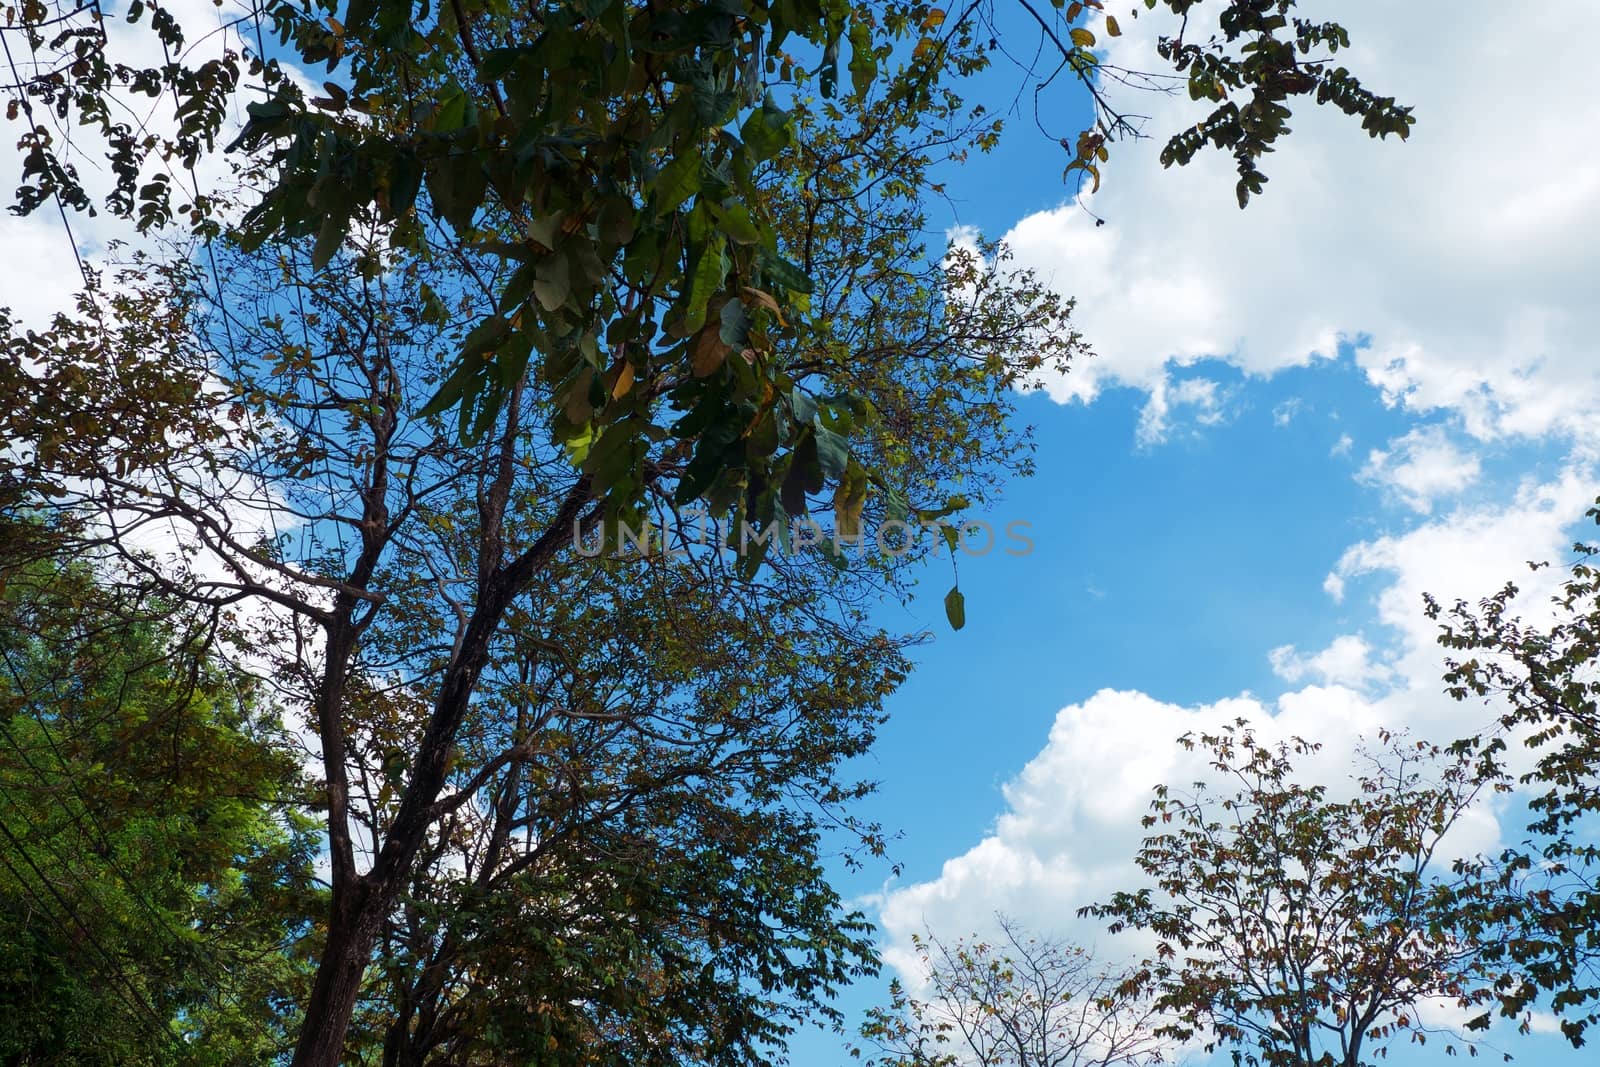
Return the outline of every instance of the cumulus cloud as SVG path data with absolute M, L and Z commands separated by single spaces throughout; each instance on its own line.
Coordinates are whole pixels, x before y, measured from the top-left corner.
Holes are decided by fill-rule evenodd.
M 1478 480 L 1482 468 L 1478 457 L 1460 450 L 1441 425 L 1432 424 L 1416 428 L 1389 442 L 1388 449 L 1371 451 L 1365 465 L 1356 477 L 1363 482 L 1378 486 L 1395 495 L 1411 508 L 1420 513 L 1430 513 L 1436 498 L 1458 493 Z
M 1077 919 L 1076 909 L 1142 883 L 1132 860 L 1155 785 L 1178 786 L 1213 776 L 1202 753 L 1186 751 L 1175 742 L 1182 734 L 1216 730 L 1237 720 L 1246 719 L 1261 740 L 1270 742 L 1297 736 L 1323 743 L 1322 750 L 1296 764 L 1300 780 L 1327 783 L 1334 794 L 1352 787 L 1352 754 L 1414 708 L 1382 698 L 1371 699 L 1341 685 L 1311 685 L 1269 702 L 1246 695 L 1190 707 L 1159 701 L 1138 691 L 1104 690 L 1059 711 L 1043 749 L 1004 786 L 1005 807 L 988 836 L 945 862 L 936 878 L 888 890 L 878 902 L 888 962 L 912 974 L 911 936 L 926 929 L 948 936 L 989 929 L 993 912 L 1001 911 L 1036 929 L 1062 933 L 1111 957 L 1139 952 L 1143 946 L 1139 938 L 1113 938 L 1093 920 Z M 1492 809 L 1473 813 L 1452 836 L 1449 849 L 1459 855 L 1489 850 L 1499 842 L 1499 828 Z M 1442 698 L 1433 705 L 1430 725 L 1441 728 L 1450 709 Z
M 24 326 L 43 327 L 55 313 L 68 310 L 83 282 L 77 262 L 80 256 L 91 266 L 112 241 L 135 243 L 142 241 L 131 221 L 114 216 L 102 207 L 94 215 L 68 210 L 66 227 L 54 203 L 48 201 L 24 219 L 7 214 L 1 224 L 7 254 L 0 258 L 0 304 L 11 307 Z M 227 25 L 248 15 L 248 6 L 231 0 L 169 0 L 164 6 L 186 33 L 185 63 L 195 65 L 219 56 L 226 50 L 254 53 L 256 43 L 247 24 Z M 168 61 L 146 18 L 131 26 L 124 17 L 126 3 L 107 4 L 103 26 L 111 60 L 137 68 L 158 68 Z M 86 190 L 97 203 L 114 185 L 115 176 L 103 162 L 106 150 L 91 127 L 74 126 L 54 132 L 59 144 L 69 137 L 77 150 L 73 160 Z M 231 180 L 233 161 L 220 152 L 203 154 L 192 174 L 174 162 L 168 169 L 175 205 L 189 202 L 184 190 L 216 191 Z M 175 129 L 166 95 L 154 104 L 146 95 L 118 91 L 111 94 L 113 119 L 136 124 L 155 136 L 171 136 Z M 0 125 L 0 188 L 8 200 L 21 175 L 22 157 L 16 146 L 21 120 Z M 227 119 L 219 143 L 226 144 L 243 124 L 243 99 L 239 99 Z M 284 70 L 304 88 L 312 86 L 294 66 L 284 63 Z M 35 104 L 35 116 L 46 125 L 58 121 Z M 30 69 L 19 60 L 22 76 Z
M 1587 291 L 1600 265 L 1591 235 L 1600 231 L 1600 160 L 1576 130 L 1600 127 L 1600 99 L 1584 85 L 1588 44 L 1600 30 L 1600 8 L 1556 4 L 1519 9 L 1519 39 L 1541 41 L 1539 49 L 1507 48 L 1504 27 L 1486 19 L 1440 19 L 1428 5 L 1353 0 L 1338 7 L 1356 46 L 1345 62 L 1379 91 L 1415 105 L 1418 123 L 1409 142 L 1376 142 L 1332 108 L 1299 108 L 1291 138 L 1267 160 L 1267 191 L 1242 212 L 1234 205 L 1232 161 L 1213 151 L 1184 169 L 1163 170 L 1155 160 L 1166 134 L 1195 122 L 1205 108 L 1183 94 L 1138 101 L 1152 115 L 1149 141 L 1115 145 L 1102 190 L 1088 204 L 1104 225 L 1074 203 L 1022 218 L 1005 235 L 1019 259 L 1078 299 L 1077 320 L 1099 357 L 1048 384 L 1056 399 L 1088 400 L 1109 383 L 1129 384 L 1157 395 L 1171 367 L 1217 356 L 1257 376 L 1336 355 L 1342 342 L 1356 342 L 1358 363 L 1389 402 L 1418 412 L 1455 412 L 1473 437 L 1583 431 L 1600 414 L 1600 362 L 1592 358 L 1600 308 Z M 1108 62 L 1147 68 L 1152 36 L 1170 27 L 1148 15 L 1109 41 Z
M 996 909 L 1091 944 L 1106 941 L 1104 930 L 1074 917 L 1077 908 L 1139 883 L 1131 860 L 1143 831 L 1138 823 L 1157 783 L 1180 785 L 1210 775 L 1203 762 L 1174 743 L 1177 737 L 1243 718 L 1266 740 L 1300 736 L 1324 745 L 1318 756 L 1299 765 L 1299 778 L 1336 787 L 1349 781 L 1352 753 L 1384 729 L 1408 731 L 1418 737 L 1447 742 L 1486 724 L 1489 713 L 1479 707 L 1475 721 L 1441 691 L 1444 652 L 1435 643 L 1436 628 L 1422 614 L 1422 593 L 1428 590 L 1447 603 L 1490 595 L 1509 578 L 1523 579 L 1518 611 L 1537 619 L 1562 576 L 1558 566 L 1530 573 L 1523 560 L 1564 560 L 1572 523 L 1592 496 L 1595 470 L 1575 465 L 1551 482 L 1522 484 L 1509 499 L 1435 518 L 1408 531 L 1360 542 L 1344 552 L 1324 588 L 1349 597 L 1349 582 L 1374 577 L 1379 587 L 1362 598 L 1383 637 L 1348 634 L 1309 655 L 1288 644 L 1266 652 L 1277 675 L 1296 687 L 1269 701 L 1247 693 L 1196 706 L 1173 705 L 1137 691 L 1103 690 L 1060 710 L 1042 750 L 1003 787 L 1005 806 L 987 837 L 945 862 L 935 878 L 889 889 L 879 901 L 890 963 L 908 964 L 909 936 L 925 927 L 951 935 L 984 928 Z M 1447 846 L 1457 856 L 1492 849 L 1501 837 L 1496 807 L 1484 805 L 1453 832 Z
M 1563 576 L 1560 566 L 1571 543 L 1570 528 L 1594 499 L 1599 472 L 1590 464 L 1573 463 L 1550 482 L 1524 481 L 1505 502 L 1456 511 L 1405 532 L 1358 542 L 1343 553 L 1330 576 L 1342 583 L 1373 574 L 1387 579 L 1371 603 L 1375 618 L 1392 634 L 1393 664 L 1408 685 L 1431 686 L 1438 680 L 1438 652 L 1434 640 L 1435 628 L 1421 613 L 1424 594 L 1430 593 L 1447 605 L 1459 599 L 1472 603 L 1495 593 L 1508 581 L 1515 580 L 1522 590 L 1519 608 L 1530 620 L 1548 615 L 1548 600 Z M 1526 564 L 1553 560 L 1559 565 L 1534 573 Z
M 1136 431 L 1136 439 L 1140 445 L 1147 446 L 1163 443 L 1169 439 L 1175 422 L 1185 416 L 1198 426 L 1214 426 L 1224 420 L 1226 394 L 1215 381 L 1202 377 L 1188 378 L 1173 382 L 1165 376 L 1151 386 L 1149 396 L 1140 413 Z
M 1304 680 L 1314 680 L 1324 684 L 1344 686 L 1359 690 L 1386 679 L 1390 672 L 1386 665 L 1373 659 L 1374 650 L 1361 635 L 1349 634 L 1339 636 L 1326 648 L 1314 654 L 1303 654 L 1293 644 L 1276 647 L 1269 652 L 1269 660 L 1276 675 L 1289 683 L 1298 683 Z

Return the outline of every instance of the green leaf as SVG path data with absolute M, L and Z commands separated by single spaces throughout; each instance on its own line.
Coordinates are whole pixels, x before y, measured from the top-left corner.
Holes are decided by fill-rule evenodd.
M 663 215 L 673 212 L 702 188 L 701 159 L 698 155 L 685 155 L 676 158 L 659 172 L 655 180 L 656 208 L 658 214 Z
M 885 520 L 903 522 L 907 520 L 910 512 L 909 505 L 906 495 L 898 489 L 890 488 L 884 491 Z
M 789 397 L 791 409 L 796 423 L 803 427 L 809 427 L 816 418 L 818 413 L 818 407 L 814 398 L 800 386 L 796 386 L 791 389 Z
M 740 244 L 758 244 L 761 239 L 761 231 L 751 217 L 748 207 L 740 202 L 727 205 L 720 205 L 713 208 L 720 229 L 731 240 Z
M 406 214 L 414 204 L 421 185 L 422 171 L 415 154 L 409 151 L 400 151 L 390 164 L 388 201 L 391 219 Z
M 775 156 L 790 143 L 792 136 L 791 114 L 778 106 L 769 92 L 760 108 L 752 112 L 741 127 L 741 139 L 756 162 L 762 162 Z
M 810 295 L 814 290 L 814 286 L 810 278 L 797 267 L 777 255 L 763 249 L 760 258 L 762 270 L 767 277 L 789 291 Z
M 741 301 L 735 297 L 721 307 L 719 337 L 724 344 L 736 350 L 745 348 L 748 337 L 750 322 Z
M 467 125 L 471 107 L 470 97 L 462 90 L 457 89 L 442 99 L 433 114 L 431 124 L 432 129 L 439 132 L 452 132 L 460 129 Z
M 565 255 L 554 254 L 537 263 L 536 272 L 537 277 L 533 284 L 533 293 L 545 311 L 553 311 L 565 304 L 571 292 L 568 264 Z
M 964 597 L 958 587 L 952 587 L 944 599 L 944 605 L 947 618 L 953 630 L 959 631 L 965 624 L 965 618 Z
M 330 214 L 324 218 L 312 251 L 312 270 L 320 270 L 327 266 L 343 241 L 348 219 L 341 214 Z
M 417 413 L 417 417 L 425 418 L 441 414 L 450 409 L 463 400 L 481 365 L 475 361 L 459 360 L 450 375 L 435 394 Z
M 518 47 L 493 48 L 486 52 L 480 70 L 480 75 L 487 81 L 498 81 L 511 71 L 512 67 L 531 50 Z M 363 0 L 369 3 L 373 0 Z
M 689 280 L 689 286 L 686 294 L 685 329 L 690 333 L 698 330 L 705 324 L 707 308 L 710 298 L 722 284 L 724 274 L 723 249 L 725 239 L 720 234 L 713 237 L 701 251 Z
M 848 67 L 851 74 L 853 87 L 857 94 L 864 95 L 870 88 L 877 74 L 877 63 L 870 27 L 863 18 L 853 19 L 849 34 L 851 49 L 851 57 Z
M 814 432 L 816 443 L 818 462 L 824 477 L 829 480 L 837 480 L 844 474 L 849 462 L 849 446 L 846 438 L 820 425 L 814 425 Z

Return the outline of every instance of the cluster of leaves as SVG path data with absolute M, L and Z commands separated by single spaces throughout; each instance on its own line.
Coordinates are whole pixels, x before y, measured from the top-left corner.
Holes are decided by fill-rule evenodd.
M 100 275 L 90 275 L 96 284 L 78 295 L 73 312 L 58 313 L 45 331 L 24 330 L 8 309 L 0 308 L 0 391 L 12 399 L 0 411 L 0 438 L 8 445 L 0 457 L 0 498 L 22 509 L 29 499 L 62 496 L 74 477 L 105 462 L 118 477 L 144 468 L 169 455 L 173 438 L 196 444 L 217 438 L 222 429 L 197 403 L 208 387 L 205 369 L 172 359 L 174 341 L 188 333 L 185 305 L 169 302 L 161 289 L 141 285 L 138 269 L 116 271 L 101 289 Z M 117 351 L 116 374 L 105 373 L 110 349 Z
M 1528 623 L 1513 614 L 1518 588 L 1511 584 L 1475 606 L 1460 601 L 1448 608 L 1429 597 L 1429 616 L 1442 620 L 1439 642 L 1454 655 L 1445 679 L 1449 694 L 1458 700 L 1481 699 L 1497 710 L 1500 728 L 1460 742 L 1459 749 L 1481 761 L 1483 775 L 1509 775 L 1512 763 L 1533 764 L 1516 778 L 1528 795 L 1528 837 L 1496 857 L 1464 866 L 1470 880 L 1456 895 L 1455 906 L 1469 921 L 1509 933 L 1494 945 L 1494 956 L 1506 973 L 1499 989 L 1508 1015 L 1545 1003 L 1560 1016 L 1563 1033 L 1576 1045 L 1600 1016 L 1600 894 L 1593 888 L 1600 851 L 1593 829 L 1600 810 L 1600 681 L 1593 666 L 1600 657 L 1600 569 L 1592 563 L 1600 548 L 1581 543 L 1573 546 L 1579 558 L 1553 601 L 1549 622 Z M 1600 523 L 1600 506 L 1587 515 Z
M 280 75 L 276 64 L 254 64 L 242 71 L 240 52 L 229 48 L 210 58 L 190 63 L 184 30 L 175 14 L 158 0 L 131 0 L 123 15 L 130 24 L 145 20 L 166 61 L 148 66 L 131 64 L 110 53 L 100 4 L 68 4 L 52 0 L 24 0 L 0 8 L 7 40 L 7 119 L 26 123 L 18 142 L 23 158 L 14 211 L 23 215 L 52 202 L 91 214 L 96 213 L 95 199 L 85 187 L 72 158 L 104 147 L 113 179 L 103 204 L 116 215 L 136 219 L 141 231 L 159 227 L 174 219 L 172 174 L 193 170 L 203 157 L 218 150 L 218 138 L 243 75 L 264 75 L 273 83 Z M 193 186 L 175 192 L 189 201 L 179 204 L 193 226 L 210 226 L 211 198 Z M 160 102 L 169 96 L 174 104 L 169 128 L 152 127 L 146 101 Z M 74 139 L 88 139 L 91 145 L 74 147 Z M 26 62 L 17 60 L 25 46 Z
M 802 613 L 735 592 L 730 578 L 660 556 L 570 569 L 528 608 L 544 636 L 510 635 L 480 709 L 463 728 L 459 764 L 437 836 L 388 921 L 354 1040 L 389 1050 L 396 1063 L 498 1063 L 512 1050 L 539 1049 L 544 1063 L 743 1064 L 764 1062 L 801 1022 L 831 1015 L 830 993 L 874 964 L 863 916 L 845 910 L 823 874 L 820 834 L 867 787 L 838 778 L 839 761 L 867 751 L 883 699 L 905 670 L 898 652 L 882 638 L 865 642 Z
M 891 1004 L 870 1011 L 860 1030 L 866 1048 L 852 1050 L 871 1067 L 957 1067 L 971 1062 L 989 1067 L 1136 1067 L 1167 1062 L 1166 1044 L 1154 1033 L 1155 1015 L 1148 999 L 1125 997 L 1121 991 L 1127 977 L 1098 963 L 1087 949 L 1057 940 L 1028 935 L 1013 919 L 997 916 L 1003 940 L 995 945 L 977 938 L 946 944 L 929 935 L 912 939 L 927 990 L 925 998 L 912 997 L 897 980 L 891 984 Z
M 988 245 L 946 256 L 921 242 L 934 166 L 995 142 L 997 123 L 950 91 L 946 80 L 987 63 L 974 19 L 920 3 L 589 0 L 518 7 L 493 0 L 355 2 L 339 21 L 324 0 L 277 0 L 256 13 L 288 56 L 336 76 L 311 100 L 258 54 L 250 70 L 269 86 L 235 145 L 251 154 L 244 227 L 212 248 L 227 268 L 201 280 L 183 258 L 134 265 L 125 296 L 96 294 L 42 335 L 3 325 L 6 384 L 42 400 L 9 417 L 6 492 L 53 515 L 78 549 L 102 552 L 108 581 L 187 605 L 273 667 L 271 682 L 317 732 L 332 890 L 295 1062 L 328 1067 L 355 1045 L 389 1062 L 762 1062 L 803 1012 L 823 1010 L 829 988 L 873 961 L 859 918 L 845 911 L 820 874 L 821 829 L 840 825 L 871 851 L 882 839 L 847 813 L 866 787 L 842 777 L 903 671 L 902 640 L 866 624 L 865 603 L 904 584 L 908 560 L 879 554 L 848 570 L 829 549 L 591 560 L 571 550 L 577 537 L 653 518 L 669 529 L 702 501 L 725 533 L 802 513 L 826 514 L 845 539 L 874 519 L 936 520 L 993 491 L 1005 474 L 1028 468 L 1026 434 L 1010 424 L 1012 392 L 1082 351 L 1065 302 Z M 217 132 L 239 61 L 227 54 L 190 85 L 180 56 L 155 75 L 203 147 Z M 56 81 L 16 90 L 92 121 L 95 98 L 143 76 L 105 63 L 75 98 Z M 119 181 L 170 149 L 148 138 L 115 142 Z M 171 190 L 156 181 L 137 187 L 141 221 L 156 226 Z M 30 171 L 38 189 L 76 205 L 65 167 Z M 1092 35 L 1080 25 L 1067 34 L 1079 77 L 1093 80 Z M 153 558 L 136 534 L 169 528 L 175 557 Z
M 1480 777 L 1473 761 L 1426 743 L 1385 737 L 1388 747 L 1358 779 L 1352 800 L 1329 799 L 1325 786 L 1297 783 L 1294 763 L 1317 749 L 1299 738 L 1272 746 L 1259 743 L 1242 720 L 1216 733 L 1182 738 L 1183 746 L 1208 752 L 1213 770 L 1239 785 L 1233 794 L 1216 795 L 1201 781 L 1187 797 L 1158 786 L 1136 863 L 1154 884 L 1080 911 L 1108 921 L 1111 931 L 1145 930 L 1157 938 L 1155 952 L 1126 983 L 1124 992 L 1150 995 L 1165 1018 L 1157 1032 L 1180 1042 L 1202 1037 L 1209 1050 L 1231 1049 L 1237 1061 L 1262 1067 L 1363 1067 L 1398 1037 L 1423 1043 L 1434 1030 L 1420 1013 L 1434 999 L 1479 1012 L 1467 1029 L 1488 1026 L 1495 976 L 1481 924 L 1463 923 L 1453 906 L 1458 877 L 1452 877 L 1435 850 L 1474 800 L 1497 779 Z
M 397 247 L 424 252 L 427 216 L 446 219 L 458 238 L 506 261 L 492 310 L 473 325 L 426 411 L 454 411 L 465 438 L 487 433 L 528 366 L 551 387 L 545 416 L 619 516 L 640 501 L 640 462 L 654 443 L 679 443 L 696 451 L 695 475 L 679 483 L 683 501 L 705 498 L 718 513 L 735 508 L 739 482 L 776 490 L 768 505 L 796 511 L 806 490 L 833 485 L 846 501 L 877 495 L 899 512 L 909 488 L 865 468 L 852 440 L 868 409 L 855 394 L 808 395 L 779 353 L 812 312 L 810 294 L 824 279 L 776 218 L 762 167 L 804 137 L 795 113 L 813 87 L 826 99 L 839 95 L 845 55 L 853 110 L 871 101 L 912 113 L 940 110 L 939 81 L 983 68 L 989 50 L 976 37 L 988 6 L 971 4 L 956 18 L 927 2 L 852 3 L 847 0 L 719 1 L 686 8 L 623 0 L 518 7 L 488 0 L 430 3 L 358 0 L 339 14 L 327 0 L 275 0 L 253 16 L 292 58 L 338 74 L 311 100 L 260 55 L 251 67 L 274 95 L 249 105 L 250 120 L 234 146 L 252 151 L 269 187 L 245 222 L 250 241 L 314 238 L 313 266 L 326 265 L 349 233 L 379 220 Z M 1217 34 L 1205 45 L 1164 37 L 1159 54 L 1209 99 L 1248 89 L 1246 106 L 1225 102 L 1209 120 L 1173 139 L 1164 160 L 1185 162 L 1208 141 L 1240 158 L 1241 200 L 1263 180 L 1255 161 L 1286 131 L 1287 98 L 1307 94 L 1361 116 L 1374 133 L 1406 132 L 1410 116 L 1310 54 L 1347 43 L 1338 24 L 1293 18 L 1293 37 L 1282 38 L 1294 0 L 1232 0 L 1217 13 Z M 106 118 L 111 87 L 173 93 L 181 132 L 158 150 L 189 165 L 219 132 L 224 102 L 242 77 L 233 52 L 191 71 L 181 62 L 146 71 L 116 67 L 90 43 L 83 78 L 57 72 L 23 93 L 105 127 L 119 175 L 137 174 L 155 139 L 136 145 Z M 1106 102 L 1088 20 L 1102 4 L 1072 2 L 1048 17 L 1023 3 L 1098 105 L 1070 166 L 1098 180 L 1108 141 L 1137 131 Z M 79 206 L 86 196 L 45 145 L 19 207 L 29 211 L 55 190 Z M 651 427 L 639 410 L 663 392 L 692 404 L 692 414 L 671 426 Z M 154 180 L 139 190 L 146 220 L 165 218 L 166 187 Z M 152 25 L 173 54 L 183 41 L 165 9 L 152 5 Z M 1187 31 L 1197 0 L 1165 0 Z M 119 186 L 118 210 L 132 210 Z
M 1258 162 L 1289 131 L 1290 99 L 1307 96 L 1361 119 L 1363 128 L 1375 139 L 1393 134 L 1405 140 L 1415 122 L 1411 108 L 1365 89 L 1347 68 L 1333 65 L 1332 56 L 1351 45 L 1347 31 L 1338 23 L 1295 16 L 1295 0 L 1234 0 L 1221 13 L 1214 34 L 1189 38 L 1189 19 L 1201 0 L 1144 0 L 1147 8 L 1162 2 L 1184 20 L 1177 34 L 1159 38 L 1158 51 L 1178 72 L 1186 74 L 1190 98 L 1217 102 L 1217 108 L 1201 122 L 1171 138 L 1160 155 L 1163 165 L 1186 164 L 1208 144 L 1232 152 L 1238 167 L 1237 197 L 1242 209 L 1251 195 L 1261 193 L 1266 179 Z M 1242 105 L 1229 97 L 1248 94 Z
M 0 699 L 0 1058 L 16 1063 L 163 1064 L 178 1062 L 225 1065 L 268 1062 L 291 1043 L 298 1000 L 309 983 L 311 930 L 318 895 L 310 879 L 315 840 L 309 821 L 289 806 L 299 797 L 298 768 L 274 722 L 242 687 L 245 679 L 219 671 L 187 636 L 161 622 L 162 606 L 122 602 L 94 581 L 82 565 L 63 566 L 36 551 L 50 544 L 46 531 L 6 523 Z

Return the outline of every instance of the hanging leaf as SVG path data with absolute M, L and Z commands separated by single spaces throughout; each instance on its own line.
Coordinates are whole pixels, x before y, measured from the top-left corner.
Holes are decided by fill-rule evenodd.
M 944 599 L 944 603 L 947 619 L 953 630 L 961 630 L 965 624 L 965 618 L 964 597 L 958 587 L 952 587 Z

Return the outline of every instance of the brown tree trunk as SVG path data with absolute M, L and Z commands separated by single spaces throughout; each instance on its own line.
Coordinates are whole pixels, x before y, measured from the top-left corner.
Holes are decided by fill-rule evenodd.
M 389 908 L 406 879 L 435 816 L 431 809 L 447 777 L 449 750 L 489 656 L 490 640 L 512 599 L 571 537 L 573 524 L 588 499 L 589 478 L 586 474 L 572 487 L 549 527 L 534 544 L 507 566 L 498 567 L 499 543 L 484 548 L 478 601 L 443 679 L 397 810 L 367 875 L 356 876 L 348 827 L 348 788 L 345 781 L 342 723 L 339 713 L 345 678 L 344 658 L 354 649 L 355 633 L 349 627 L 334 634 L 329 643 L 331 668 L 319 711 L 319 724 L 329 781 L 330 851 L 333 862 L 333 898 L 327 937 L 291 1067 L 340 1067 L 344 1043 L 363 976 Z M 490 527 L 497 530 L 506 490 L 503 486 L 493 501 Z M 509 487 L 509 467 L 503 481 Z M 507 440 L 514 440 L 514 425 Z
M 381 925 L 384 903 L 381 894 L 374 892 L 369 882 L 357 881 L 353 891 L 334 901 L 329 923 L 328 940 L 321 957 L 292 1062 L 293 1067 L 339 1067 L 343 1057 L 344 1043 L 364 975 Z

